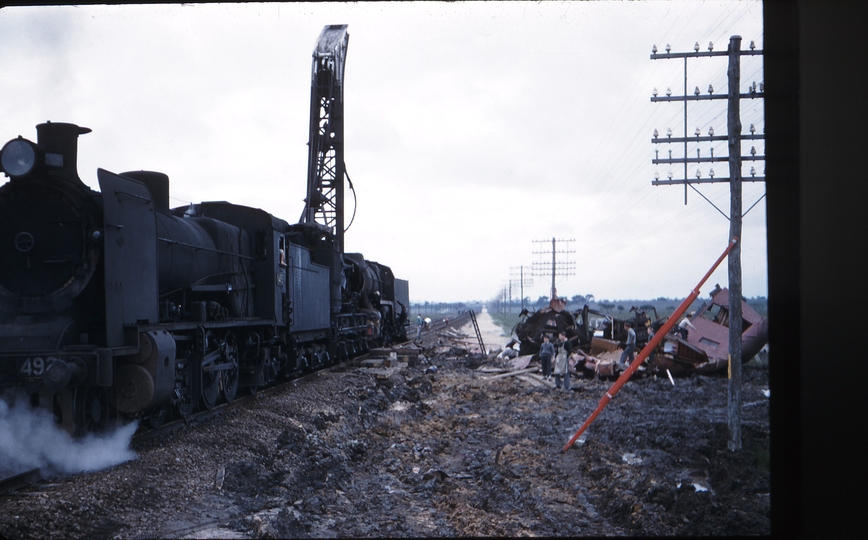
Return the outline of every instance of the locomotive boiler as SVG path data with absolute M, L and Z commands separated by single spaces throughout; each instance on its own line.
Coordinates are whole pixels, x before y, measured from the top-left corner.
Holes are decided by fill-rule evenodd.
M 234 399 L 241 388 L 251 392 L 274 381 L 338 362 L 391 341 L 404 340 L 410 296 L 407 281 L 396 279 L 389 267 L 343 251 L 343 229 L 310 220 L 292 224 L 259 209 L 222 202 L 207 202 L 169 208 L 169 176 L 154 171 L 111 172 L 97 169 L 98 193 L 81 181 L 77 171 L 78 138 L 91 130 L 71 123 L 39 123 L 36 143 L 19 136 L 5 144 L 0 152 L 0 167 L 9 179 L 0 189 L 0 390 L 7 399 L 21 399 L 52 412 L 57 423 L 75 436 L 105 428 L 121 419 L 140 419 L 157 426 L 169 417 L 188 417 L 195 409 L 207 409 Z M 309 203 L 327 201 L 322 185 L 308 183 Z M 324 29 L 323 36 L 342 35 L 345 48 L 346 26 Z M 314 81 L 328 77 L 319 72 Z

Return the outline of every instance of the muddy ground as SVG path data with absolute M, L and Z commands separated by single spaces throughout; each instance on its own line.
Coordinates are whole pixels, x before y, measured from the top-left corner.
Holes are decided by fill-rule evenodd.
M 252 407 L 232 411 L 139 446 L 137 459 L 97 473 L 45 480 L 34 486 L 0 496 L 0 536 L 11 538 L 183 538 L 501 536 L 707 535 L 770 534 L 768 376 L 766 369 L 750 367 L 744 369 L 743 450 L 727 451 L 726 378 L 702 376 L 677 379 L 639 378 L 626 385 L 573 448 L 564 454 L 561 449 L 596 406 L 613 381 L 573 379 L 574 391 L 557 391 L 533 375 L 493 378 L 506 365 L 493 357 L 468 353 L 466 344 L 451 347 L 442 337 L 437 348 L 433 338 L 426 341 L 428 361 L 413 368 L 405 364 L 382 380 L 368 369 L 349 365 L 306 379 L 288 390 L 258 398 Z

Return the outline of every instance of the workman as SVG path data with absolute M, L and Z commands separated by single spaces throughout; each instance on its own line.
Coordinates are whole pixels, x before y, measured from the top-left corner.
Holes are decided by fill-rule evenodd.
M 649 320 L 646 326 L 647 326 L 647 343 L 651 342 L 655 335 L 655 331 Z M 649 354 L 647 362 L 650 364 L 654 362 L 656 355 L 656 351 L 657 347 L 655 347 Z
M 551 376 L 551 361 L 554 354 L 554 346 L 550 341 L 550 336 L 545 332 L 542 337 L 543 341 L 540 347 L 539 356 L 542 368 L 542 372 L 544 379 L 549 379 Z
M 627 338 L 625 343 L 625 347 L 620 358 L 620 363 L 623 365 L 624 369 L 628 368 L 633 361 L 635 356 L 636 334 L 635 330 L 632 327 L 632 323 L 628 321 L 624 321 L 624 326 L 627 330 Z M 629 357 L 629 361 L 625 360 Z
M 688 318 L 694 316 L 695 311 L 691 311 L 686 318 L 684 317 L 678 326 L 678 332 L 683 339 L 688 340 L 688 331 L 687 327 L 689 327 L 696 331 L 696 328 L 691 322 Z
M 423 326 L 423 320 L 420 313 L 419 315 L 418 313 L 416 323 L 417 324 L 417 328 L 416 339 L 420 338 Z
M 572 351 L 572 346 L 570 342 L 567 338 L 565 332 L 561 331 L 557 340 L 554 344 L 556 353 L 555 358 L 554 376 L 555 380 L 555 388 L 560 389 L 561 385 L 560 380 L 563 376 L 563 390 L 570 390 L 569 357 Z

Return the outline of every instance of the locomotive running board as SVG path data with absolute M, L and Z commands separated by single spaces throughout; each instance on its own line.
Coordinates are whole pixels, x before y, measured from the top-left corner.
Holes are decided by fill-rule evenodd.
M 124 326 L 156 323 L 158 319 L 156 240 L 156 217 L 149 190 L 142 182 L 121 176 L 99 168 L 97 173 L 104 205 L 104 227 L 103 236 L 105 276 L 106 314 L 106 334 L 108 347 L 120 347 L 137 343 L 124 343 Z

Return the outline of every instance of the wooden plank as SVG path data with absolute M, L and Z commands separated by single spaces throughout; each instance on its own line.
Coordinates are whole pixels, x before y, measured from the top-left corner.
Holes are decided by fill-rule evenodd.
M 538 379 L 532 374 L 524 374 L 526 375 L 521 375 L 516 378 L 518 379 L 527 382 L 539 387 L 549 387 L 550 385 L 543 381 Z
M 489 381 L 497 379 L 519 375 L 526 373 L 529 373 L 538 369 L 537 367 L 532 367 L 534 368 L 529 368 L 521 370 L 515 371 L 510 372 L 482 379 L 484 381 Z

